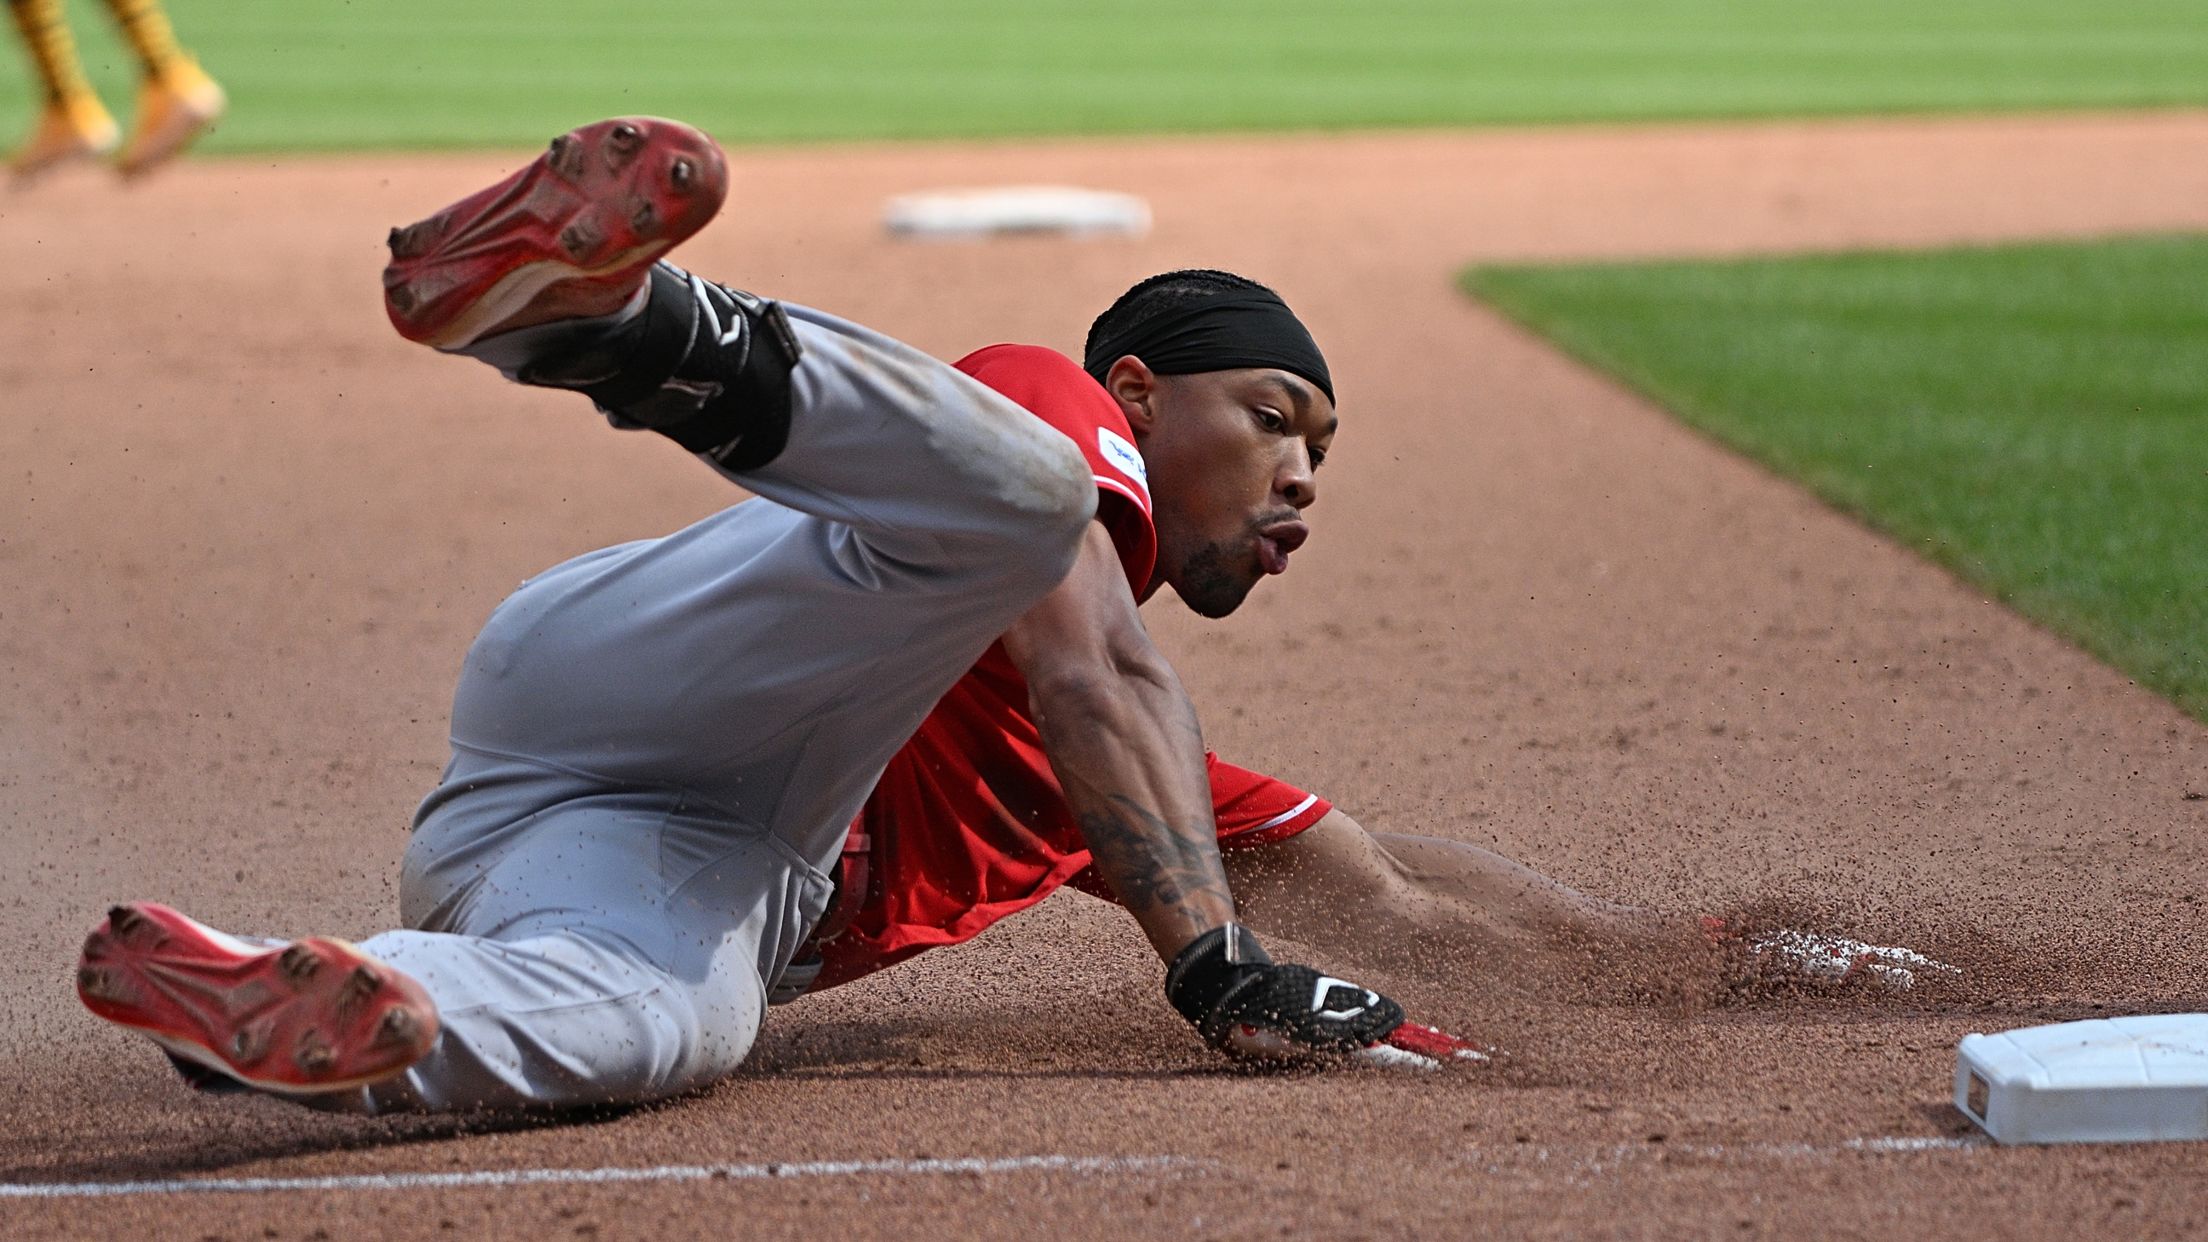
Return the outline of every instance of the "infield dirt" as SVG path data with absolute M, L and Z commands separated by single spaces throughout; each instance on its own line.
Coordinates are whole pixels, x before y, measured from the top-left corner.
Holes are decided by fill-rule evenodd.
M 390 924 L 408 813 L 439 770 L 449 683 L 479 620 L 523 576 L 593 546 L 668 531 L 737 496 L 674 449 L 395 338 L 376 299 L 383 231 L 508 170 L 519 157 L 198 162 L 126 191 L 87 174 L 0 199 L 0 833 L 6 955 L 0 962 L 0 1183 L 1050 1154 L 1182 1156 L 1169 1170 L 7 1201 L 0 1226 L 11 1237 L 1033 1236 L 2197 1236 L 2208 1224 L 2208 1147 L 2003 1149 L 1945 1144 L 1966 1128 L 1945 1101 L 1954 1043 L 1965 1032 L 2129 1010 L 2208 1008 L 2208 729 L 1910 555 L 1706 441 L 1454 292 L 1454 272 L 1473 259 L 1744 253 L 2208 228 L 2208 113 L 1303 138 L 735 151 L 731 209 L 679 256 L 701 273 L 850 315 L 946 357 L 1003 338 L 1076 349 L 1089 317 L 1138 276 L 1175 266 L 1229 266 L 1278 285 L 1330 349 L 1345 423 L 1297 569 L 1223 625 L 1150 608 L 1222 754 L 1323 792 L 1371 827 L 1477 841 L 1604 896 L 1691 911 L 1781 911 L 1949 956 L 1972 969 L 1966 984 L 1899 997 L 1771 994 L 1592 1005 L 1492 971 L 1387 979 L 1419 1013 L 1505 1047 L 1502 1068 L 1421 1078 L 1227 1074 L 1160 1002 L 1159 969 L 1123 916 L 1069 893 L 965 946 L 772 1014 L 753 1066 L 695 1098 L 556 1125 L 351 1120 L 185 1092 L 148 1048 L 81 1011 L 68 986 L 76 942 L 112 900 L 154 897 L 232 931 L 362 936 Z M 1160 224 L 1144 242 L 890 243 L 874 214 L 888 193 L 1000 181 L 1064 181 L 1147 193 Z

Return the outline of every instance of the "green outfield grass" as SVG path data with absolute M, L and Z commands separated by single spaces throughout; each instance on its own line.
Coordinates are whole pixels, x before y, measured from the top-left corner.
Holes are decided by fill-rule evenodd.
M 2121 107 L 2208 103 L 2208 4 L 2193 0 L 1860 0 L 1838 5 L 1800 0 L 1178 0 L 631 0 L 171 0 L 180 33 L 231 90 L 238 107 L 210 148 L 237 151 L 536 144 L 559 126 L 625 110 L 679 114 L 731 141 L 1345 127 L 2032 108 Z M 73 23 L 112 106 L 127 105 L 130 68 L 99 4 L 68 0 Z M 18 55 L 0 60 L 0 133 L 20 133 L 30 105 L 27 69 Z
M 1806 485 L 2084 646 L 2208 722 L 2208 297 L 2208 238 L 2192 237 L 1746 261 L 1480 268 L 1465 275 L 1466 288 L 1669 407 L 1686 421 Z

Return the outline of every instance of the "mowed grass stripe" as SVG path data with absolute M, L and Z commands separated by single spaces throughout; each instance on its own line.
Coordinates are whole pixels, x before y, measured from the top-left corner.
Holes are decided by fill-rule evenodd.
M 533 145 L 566 125 L 628 110 L 677 114 L 731 141 L 1161 132 L 2208 104 L 2208 7 L 2195 0 L 1862 0 L 1839 6 L 1788 0 L 1265 0 L 1032 0 L 1013 6 L 990 0 L 656 0 L 646 5 L 583 0 L 393 0 L 338 5 L 284 0 L 168 0 L 182 36 L 233 93 L 234 114 L 207 146 L 235 151 Z M 128 110 L 132 68 L 99 4 L 68 0 L 75 30 L 111 107 Z M 0 135 L 22 133 L 34 102 L 22 59 L 0 58 Z
M 1475 268 L 1465 287 L 1708 432 L 1946 565 L 2208 721 L 2208 296 L 2208 237 L 2167 237 L 1913 253 L 1873 253 L 1744 261 Z

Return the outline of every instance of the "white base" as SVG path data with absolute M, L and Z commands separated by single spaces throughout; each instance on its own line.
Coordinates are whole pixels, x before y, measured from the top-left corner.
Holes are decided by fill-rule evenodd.
M 884 225 L 893 236 L 932 238 L 975 238 L 1002 234 L 1043 233 L 1082 236 L 1143 236 L 1151 226 L 1151 212 L 1145 200 L 1130 194 L 1057 186 L 1019 186 L 900 195 L 887 201 L 884 213 Z
M 2094 1019 L 1967 1036 L 1960 1042 L 1954 1088 L 1955 1105 L 2000 1143 L 2129 1142 L 2208 1138 L 2208 1014 L 2192 1013 Z

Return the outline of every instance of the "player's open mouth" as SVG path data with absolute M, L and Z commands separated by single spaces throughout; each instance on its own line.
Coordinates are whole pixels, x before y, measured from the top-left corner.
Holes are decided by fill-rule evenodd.
M 1286 572 L 1289 555 L 1302 546 L 1309 536 L 1309 528 L 1299 520 L 1271 524 L 1258 532 L 1257 549 L 1261 565 L 1267 575 L 1277 575 Z

